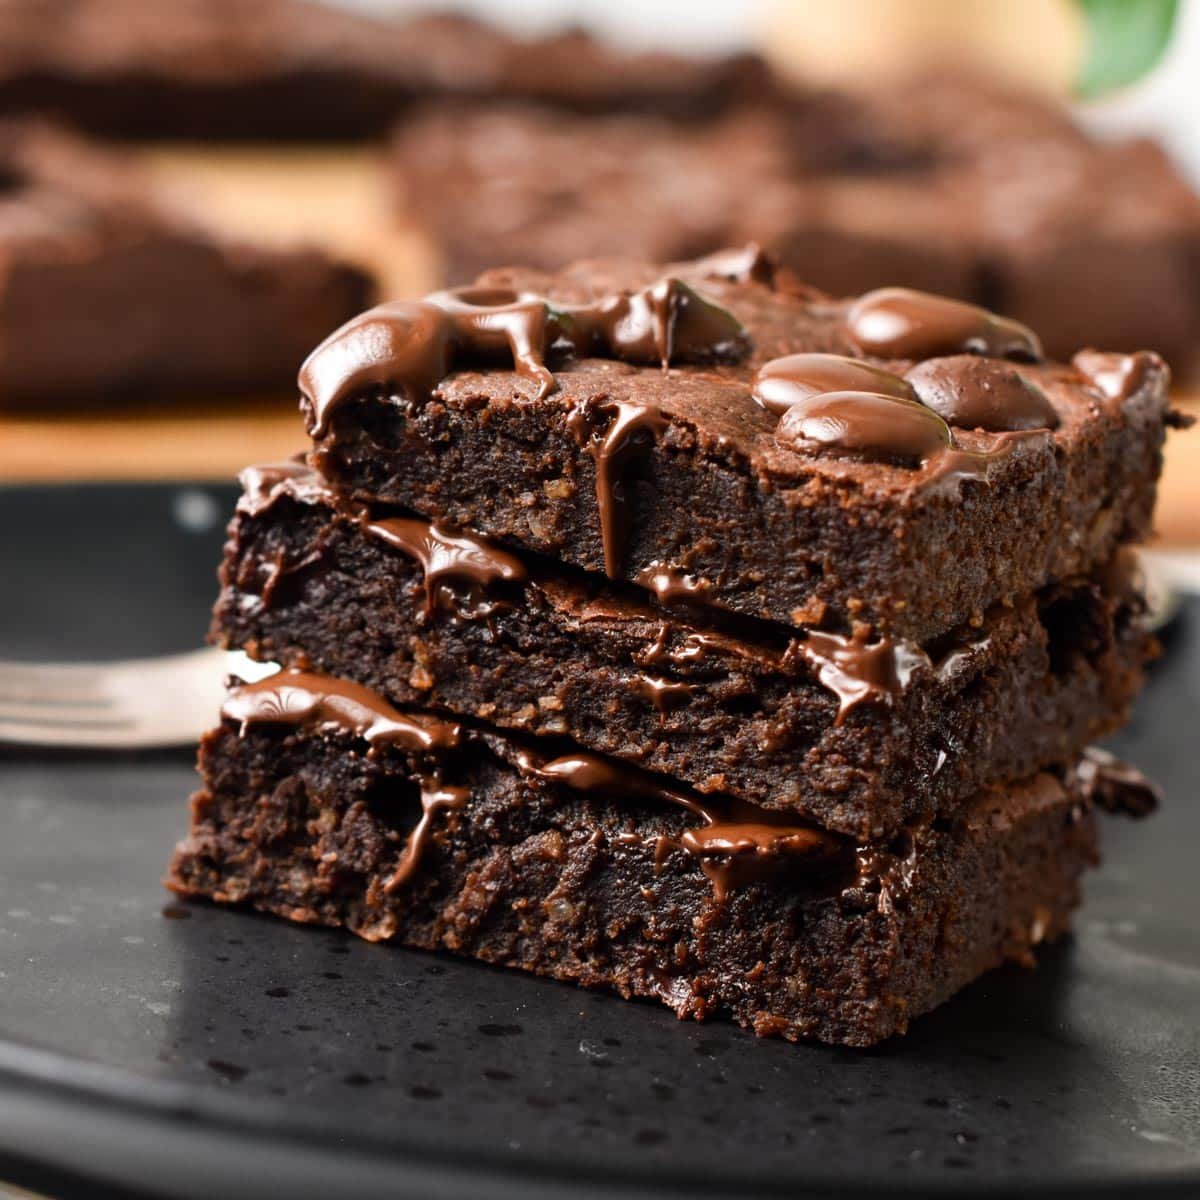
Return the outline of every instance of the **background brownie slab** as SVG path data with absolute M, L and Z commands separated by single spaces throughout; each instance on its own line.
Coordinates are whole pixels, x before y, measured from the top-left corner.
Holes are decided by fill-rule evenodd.
M 534 734 L 560 736 L 683 781 L 703 792 L 724 791 L 772 808 L 794 808 L 825 827 L 865 838 L 890 834 L 902 821 L 952 809 L 984 785 L 1011 783 L 1045 767 L 1074 760 L 1087 744 L 1121 725 L 1139 686 L 1147 643 L 1126 600 L 1108 598 L 1095 583 L 1051 588 L 1043 596 L 991 612 L 981 626 L 940 637 L 925 662 L 893 695 L 881 688 L 839 717 L 839 696 L 818 681 L 818 664 L 804 658 L 789 631 L 752 622 L 692 623 L 705 614 L 672 615 L 635 592 L 618 592 L 599 581 L 532 563 L 526 581 L 480 587 L 442 575 L 428 580 L 417 560 L 372 534 L 353 516 L 336 517 L 313 477 L 277 480 L 268 468 L 246 474 L 248 493 L 231 528 L 212 634 L 220 643 L 284 665 L 304 665 L 366 685 L 397 704 L 431 707 Z M 901 661 L 920 655 L 917 647 L 900 647 Z
M 373 287 L 364 273 L 314 252 L 265 250 L 219 241 L 161 202 L 127 162 L 97 147 L 38 123 L 4 122 L 0 124 L 0 250 L 5 262 L 0 284 L 0 408 L 48 403 L 94 404 L 176 392 L 193 394 L 287 387 L 298 363 L 331 323 L 342 322 L 372 299 Z
M 460 16 L 431 14 L 389 21 L 301 0 L 8 0 L 0 8 L 0 112 L 48 112 L 84 129 L 115 136 L 214 139 L 356 138 L 382 132 L 403 106 L 429 95 L 521 96 L 579 109 L 651 109 L 691 116 L 716 111 L 736 96 L 768 92 L 774 87 L 762 62 L 750 55 L 700 60 L 668 54 L 626 54 L 579 33 L 535 40 L 517 39 L 494 27 Z
M 764 619 L 847 628 L 857 621 L 921 642 L 971 619 L 996 602 L 1099 567 L 1122 542 L 1140 540 L 1149 530 L 1167 411 L 1167 371 L 1149 355 L 1138 361 L 1137 385 L 1111 398 L 1073 367 L 1021 365 L 1020 373 L 1044 392 L 1060 421 L 1056 431 L 1025 435 L 983 483 L 942 488 L 909 467 L 798 453 L 775 438 L 778 418 L 755 403 L 750 393 L 755 370 L 767 360 L 804 350 L 856 354 L 845 324 L 847 304 L 718 276 L 712 263 L 657 265 L 603 262 L 578 264 L 557 275 L 518 270 L 489 272 L 480 286 L 540 294 L 569 305 L 648 284 L 668 273 L 690 281 L 743 322 L 754 344 L 748 360 L 735 366 L 675 365 L 669 371 L 594 358 L 555 365 L 556 391 L 539 400 L 535 383 L 505 368 L 459 371 L 440 382 L 429 401 L 385 384 L 348 397 L 322 429 L 305 401 L 318 466 L 336 487 L 362 498 L 393 502 L 593 571 L 606 567 L 595 460 L 574 429 L 573 414 L 609 415 L 617 404 L 657 410 L 666 420 L 665 431 L 641 448 L 624 470 L 627 523 L 618 575 L 631 581 L 664 567 L 696 577 L 708 602 Z M 969 451 L 997 447 L 997 435 L 958 429 L 954 440 Z
M 204 789 L 194 798 L 192 832 L 176 853 L 167 883 L 183 894 L 244 903 L 300 921 L 348 927 L 367 939 L 443 949 L 630 996 L 659 998 L 682 1017 L 730 1016 L 761 1034 L 868 1045 L 904 1030 L 910 1019 L 942 1002 L 977 975 L 1008 958 L 1029 962 L 1032 945 L 1061 933 L 1078 898 L 1077 878 L 1095 859 L 1093 817 L 1076 784 L 1041 775 L 1011 791 L 982 793 L 954 822 L 916 829 L 890 848 L 861 848 L 819 870 L 803 863 L 719 895 L 696 862 L 680 850 L 661 853 L 693 820 L 676 807 L 596 792 L 584 793 L 521 772 L 511 743 L 488 735 L 446 763 L 463 803 L 438 821 L 417 867 L 400 889 L 387 890 L 421 810 L 419 767 L 391 747 L 366 757 L 362 742 L 344 733 L 255 726 L 242 737 L 228 721 L 201 744 Z
M 1055 104 L 979 78 L 927 74 L 858 95 L 799 92 L 768 107 L 745 108 L 689 130 L 652 116 L 589 117 L 529 106 L 436 108 L 401 121 L 393 142 L 404 217 L 426 229 L 441 252 L 446 279 L 459 284 L 492 265 L 514 263 L 553 271 L 575 258 L 617 254 L 659 261 L 682 258 L 750 238 L 763 243 L 802 278 L 838 297 L 886 285 L 905 285 L 969 299 L 1034 325 L 1052 356 L 1067 358 L 1086 344 L 1122 350 L 1155 349 L 1180 366 L 1196 364 L 1200 327 L 1200 201 L 1159 148 L 1143 141 L 1099 144 L 1086 137 Z

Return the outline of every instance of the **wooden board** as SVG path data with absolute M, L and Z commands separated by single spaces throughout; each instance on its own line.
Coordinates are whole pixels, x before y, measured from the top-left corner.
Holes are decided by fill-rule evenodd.
M 433 286 L 436 262 L 418 235 L 396 223 L 382 165 L 376 152 L 361 150 L 317 151 L 251 147 L 236 150 L 154 149 L 143 153 L 148 167 L 178 197 L 227 233 L 278 243 L 307 242 L 374 266 L 384 295 L 419 295 Z M 303 447 L 306 439 L 293 394 L 218 402 L 202 398 L 128 410 L 77 415 L 0 416 L 0 482 L 95 479 L 169 478 L 228 479 L 249 462 L 279 459 Z M 1200 429 L 1170 437 L 1157 521 L 1162 545 L 1200 546 Z M 1200 415 L 1200 392 L 1180 395 L 1179 405 Z

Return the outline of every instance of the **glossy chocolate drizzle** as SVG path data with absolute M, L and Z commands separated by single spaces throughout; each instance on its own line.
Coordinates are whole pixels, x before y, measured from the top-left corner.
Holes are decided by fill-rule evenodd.
M 636 582 L 654 592 L 660 603 L 669 605 L 700 600 L 711 588 L 708 581 L 679 569 L 656 561 L 637 572 Z
M 888 287 L 870 292 L 859 298 L 846 313 L 846 330 L 861 352 L 889 359 L 921 359 L 935 356 L 968 353 L 1038 362 L 1044 357 L 1041 343 L 1034 332 L 1020 323 L 959 300 L 904 288 Z
M 526 567 L 519 558 L 480 538 L 444 528 L 438 523 L 419 518 L 393 517 L 364 523 L 366 532 L 415 560 L 423 571 L 425 599 L 424 616 L 429 617 L 440 604 L 467 617 L 483 616 L 495 607 L 488 593 L 498 583 L 523 583 L 527 577 Z M 470 599 L 466 603 L 457 593 L 460 586 L 466 586 Z
M 239 683 L 230 690 L 221 709 L 222 717 L 237 723 L 242 733 L 255 725 L 290 726 L 316 730 L 337 729 L 366 740 L 372 751 L 391 744 L 409 752 L 424 753 L 448 750 L 460 744 L 462 733 L 460 726 L 431 717 L 401 713 L 373 691 L 348 680 L 287 668 L 254 683 Z
M 902 695 L 915 671 L 931 667 L 930 659 L 922 649 L 905 642 L 884 638 L 871 642 L 860 636 L 850 637 L 813 630 L 801 641 L 794 643 L 794 651 L 813 666 L 821 683 L 838 697 L 839 709 L 836 724 L 841 725 L 848 713 L 867 699 L 893 702 Z
M 1058 428 L 1058 415 L 1043 392 L 1027 380 L 1009 364 L 972 355 L 927 359 L 911 369 L 906 377 L 920 402 L 938 414 L 950 425 L 993 432 L 1015 432 Z
M 1131 354 L 1109 353 L 1085 349 L 1075 355 L 1072 362 L 1081 375 L 1108 400 L 1119 403 L 1129 399 L 1144 387 L 1154 374 L 1167 371 L 1161 357 L 1151 352 L 1142 351 Z
M 612 294 L 585 305 L 557 305 L 543 297 L 508 289 L 470 286 L 434 293 L 423 300 L 392 302 L 364 312 L 336 331 L 309 356 L 300 371 L 299 385 L 308 407 L 308 433 L 317 438 L 327 433 L 332 412 L 350 399 L 380 386 L 398 389 L 410 398 L 425 399 L 456 366 L 510 356 L 515 372 L 536 384 L 538 399 L 551 394 L 558 386 L 545 361 L 549 355 L 610 357 L 642 365 L 680 361 L 736 361 L 748 353 L 749 337 L 737 319 L 676 278 L 665 278 L 645 288 Z
M 632 519 L 627 472 L 635 458 L 647 456 L 668 423 L 656 406 L 636 401 L 583 401 L 576 406 L 568 420 L 569 428 L 595 464 L 595 486 L 606 575 L 611 579 L 619 579 Z
M 810 865 L 827 866 L 840 859 L 848 847 L 844 840 L 826 831 L 801 823 L 787 814 L 761 808 L 731 797 L 703 797 L 670 787 L 649 776 L 583 751 L 546 761 L 524 751 L 518 757 L 518 767 L 529 776 L 584 792 L 599 792 L 607 798 L 642 799 L 681 807 L 704 822 L 699 828 L 684 831 L 677 840 L 660 835 L 623 834 L 619 840 L 624 844 L 653 844 L 656 870 L 660 870 L 670 849 L 677 848 L 696 859 L 713 885 L 715 900 L 724 901 L 733 888 L 799 859 Z

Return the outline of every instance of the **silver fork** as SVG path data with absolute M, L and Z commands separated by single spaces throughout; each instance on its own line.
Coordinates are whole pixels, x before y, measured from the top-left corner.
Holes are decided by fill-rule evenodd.
M 210 648 L 170 656 L 96 663 L 52 664 L 0 661 L 0 742 L 30 745 L 116 749 L 167 747 L 195 743 L 205 730 L 216 724 L 224 693 L 224 678 L 231 673 L 251 682 L 273 672 L 276 666 L 253 661 L 241 653 Z

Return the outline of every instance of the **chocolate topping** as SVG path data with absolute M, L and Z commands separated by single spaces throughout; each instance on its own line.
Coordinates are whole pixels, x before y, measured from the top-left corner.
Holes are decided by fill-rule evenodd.
M 755 282 L 770 286 L 774 283 L 777 270 L 776 263 L 760 244 L 752 242 L 742 247 L 723 250 L 697 260 L 691 265 L 696 274 L 725 279 L 735 283 Z
M 254 683 L 239 683 L 230 690 L 221 709 L 222 717 L 238 722 L 243 730 L 255 725 L 291 725 L 316 729 L 335 727 L 363 738 L 373 748 L 394 744 L 413 752 L 444 750 L 458 745 L 461 737 L 460 727 L 431 717 L 402 714 L 374 692 L 349 681 L 288 668 Z
M 778 440 L 803 453 L 813 454 L 830 452 L 851 458 L 918 466 L 952 446 L 950 430 L 942 418 L 919 402 L 885 394 L 857 391 L 841 391 L 809 396 L 795 401 L 784 414 L 776 431 Z
M 481 595 L 497 583 L 521 583 L 527 578 L 527 570 L 519 558 L 480 538 L 445 529 L 437 522 L 431 523 L 422 518 L 395 517 L 365 523 L 366 531 L 419 562 L 424 575 L 425 611 L 428 616 L 440 601 L 448 597 L 454 605 L 452 582 L 465 584 L 478 601 L 466 615 L 479 615 L 489 602 Z
M 423 780 L 420 794 L 422 814 L 406 840 L 399 864 L 384 884 L 383 889 L 385 893 L 394 893 L 410 879 L 415 872 L 434 834 L 434 821 L 441 813 L 455 811 L 464 807 L 470 798 L 470 789 L 459 787 L 444 787 L 436 780 Z
M 1083 350 L 1075 355 L 1072 362 L 1076 369 L 1109 400 L 1120 403 L 1130 398 L 1143 388 L 1156 372 L 1167 370 L 1159 355 L 1146 351 L 1141 351 L 1131 354 L 1107 353 L 1094 350 Z
M 620 401 L 585 402 L 577 406 L 569 419 L 570 428 L 579 442 L 594 459 L 596 478 L 596 497 L 599 513 L 606 574 L 612 579 L 620 578 L 623 553 L 631 519 L 627 481 L 622 476 L 633 455 L 649 451 L 648 442 L 653 442 L 669 424 L 655 406 L 630 400 Z M 597 418 L 607 418 L 607 425 Z
M 652 675 L 645 672 L 639 672 L 632 677 L 630 683 L 632 688 L 655 707 L 662 719 L 669 708 L 679 706 L 685 703 L 694 693 L 695 685 L 687 682 L 672 680 Z
M 1161 801 L 1161 790 L 1135 767 L 1096 747 L 1086 749 L 1076 768 L 1076 773 L 1083 786 L 1085 796 L 1099 807 L 1111 813 L 1143 818 L 1153 812 Z
M 864 392 L 907 400 L 918 399 L 912 387 L 900 376 L 859 359 L 824 353 L 803 353 L 770 360 L 757 372 L 752 387 L 752 396 L 760 406 L 777 414 L 784 414 L 796 403 L 823 394 L 834 392 Z
M 853 303 L 846 316 L 846 330 L 862 352 L 885 358 L 915 359 L 966 352 L 988 356 L 1038 361 L 1043 357 L 1041 343 L 1034 332 L 1019 323 L 969 303 L 911 289 L 891 287 L 869 292 Z
M 524 751 L 518 757 L 518 767 L 528 775 L 585 792 L 602 792 L 608 797 L 623 796 L 667 803 L 684 808 L 704 821 L 702 828 L 686 830 L 677 841 L 656 836 L 656 862 L 670 844 L 695 857 L 714 885 L 714 897 L 724 901 L 730 888 L 798 857 L 824 865 L 839 858 L 848 845 L 836 835 L 800 822 L 787 814 L 764 809 L 731 797 L 699 796 L 663 785 L 651 777 L 583 751 L 545 762 Z M 637 834 L 623 836 L 621 841 L 636 842 L 642 840 Z
M 972 355 L 956 355 L 926 360 L 912 368 L 906 377 L 920 401 L 952 425 L 995 432 L 1006 432 L 1058 428 L 1058 415 L 1044 394 L 1009 364 Z
M 557 385 L 545 362 L 547 355 L 604 356 L 639 364 L 738 360 L 750 349 L 748 335 L 737 319 L 678 279 L 668 277 L 639 290 L 618 292 L 587 305 L 555 306 L 543 297 L 502 288 L 469 286 L 434 293 L 424 300 L 387 303 L 362 314 L 333 333 L 308 358 L 300 370 L 299 385 L 308 406 L 308 432 L 316 438 L 326 434 L 331 413 L 352 397 L 381 386 L 398 387 L 411 398 L 425 399 L 459 362 L 486 361 L 508 352 L 518 374 L 535 382 L 539 399 L 553 392 Z
M 837 695 L 840 702 L 837 723 L 841 724 L 851 710 L 867 699 L 895 700 L 901 695 L 916 669 L 931 666 L 928 656 L 918 647 L 884 638 L 870 644 L 860 637 L 850 637 L 814 630 L 802 641 L 795 644 L 797 652 L 813 665 L 822 684 Z
M 253 465 L 243 469 L 238 478 L 244 492 L 238 502 L 238 510 L 254 516 L 268 509 L 285 494 L 301 503 L 338 505 L 338 498 L 319 473 L 307 464 L 301 454 L 291 459 L 272 463 Z
M 674 567 L 655 562 L 640 571 L 636 577 L 636 582 L 653 591 L 660 602 L 668 605 L 700 599 L 710 588 L 708 581 Z

